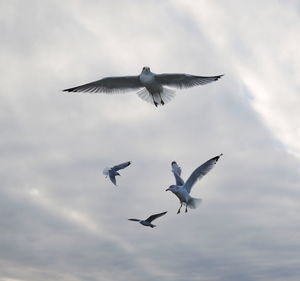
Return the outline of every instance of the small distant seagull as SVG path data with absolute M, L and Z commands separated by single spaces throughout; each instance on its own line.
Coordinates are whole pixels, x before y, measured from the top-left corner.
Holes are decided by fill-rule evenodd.
M 106 178 L 108 175 L 111 181 L 114 185 L 118 185 L 116 183 L 116 179 L 115 177 L 120 175 L 117 171 L 121 169 L 123 169 L 127 167 L 131 164 L 131 161 L 127 161 L 129 162 L 125 162 L 118 165 L 116 165 L 110 168 L 106 168 L 103 170 L 103 174 L 106 175 Z
M 79 86 L 62 90 L 69 92 L 80 92 L 101 93 L 105 93 L 109 94 L 114 93 L 121 93 L 134 90 L 139 90 L 137 93 L 140 98 L 156 106 L 163 105 L 171 100 L 175 95 L 175 91 L 167 87 L 180 89 L 203 85 L 217 80 L 224 75 L 211 76 L 207 77 L 203 76 L 198 76 L 187 74 L 176 74 L 178 73 L 170 74 L 156 74 L 150 71 L 149 67 L 145 66 L 142 70 L 141 74 L 136 76 L 127 76 L 109 77 Z
M 187 207 L 194 209 L 201 201 L 201 199 L 191 197 L 190 192 L 194 184 L 210 171 L 214 166 L 223 154 L 221 154 L 215 157 L 214 157 L 207 161 L 196 169 L 195 169 L 185 183 L 181 177 L 181 169 L 174 160 L 171 164 L 172 170 L 175 178 L 176 185 L 172 185 L 165 191 L 172 191 L 179 199 L 181 204 L 177 212 L 179 215 L 181 208 L 184 203 L 186 207 L 184 212 L 187 212 Z
M 155 224 L 154 226 L 151 222 L 161 216 L 165 215 L 167 212 L 168 211 L 157 214 L 152 215 L 145 220 L 135 219 L 127 219 L 131 221 L 136 221 L 145 226 L 148 226 L 152 228 L 157 226 Z

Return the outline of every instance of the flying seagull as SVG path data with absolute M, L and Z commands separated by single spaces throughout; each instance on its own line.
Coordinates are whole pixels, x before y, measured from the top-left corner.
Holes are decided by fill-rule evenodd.
M 118 165 L 116 165 L 110 168 L 106 168 L 103 170 L 103 174 L 106 175 L 106 178 L 108 175 L 111 181 L 114 185 L 118 185 L 116 183 L 116 176 L 120 176 L 120 173 L 119 175 L 118 170 L 123 169 L 127 167 L 131 164 L 131 161 L 127 161 L 129 162 L 125 162 Z
M 219 159 L 223 154 L 221 154 L 212 158 L 194 170 L 185 183 L 181 177 L 181 169 L 174 160 L 171 164 L 172 170 L 174 175 L 176 184 L 171 186 L 165 190 L 168 191 L 172 191 L 179 199 L 181 204 L 177 212 L 179 215 L 181 208 L 184 203 L 186 207 L 184 212 L 187 212 L 187 207 L 194 209 L 201 201 L 201 199 L 191 197 L 190 192 L 194 184 L 204 176 L 212 169 Z
M 187 74 L 176 74 L 178 73 L 170 74 L 156 74 L 150 71 L 149 67 L 145 66 L 142 70 L 141 74 L 136 76 L 128 76 L 108 77 L 89 83 L 79 86 L 62 90 L 69 92 L 80 92 L 101 93 L 105 93 L 109 94 L 114 93 L 121 93 L 134 90 L 138 90 L 137 95 L 142 99 L 156 106 L 163 105 L 171 100 L 175 95 L 175 91 L 168 87 L 180 89 L 203 85 L 217 80 L 224 75 L 211 76 L 207 77 L 203 76 L 198 76 Z
M 136 221 L 145 226 L 148 226 L 152 228 L 157 226 L 155 224 L 154 226 L 151 222 L 161 216 L 165 215 L 167 212 L 168 211 L 157 214 L 152 215 L 145 220 L 135 219 L 127 219 L 131 221 Z

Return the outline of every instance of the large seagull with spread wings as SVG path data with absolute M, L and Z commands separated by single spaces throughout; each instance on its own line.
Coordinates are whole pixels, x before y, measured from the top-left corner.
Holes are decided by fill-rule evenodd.
M 156 74 L 150 71 L 150 68 L 145 66 L 142 70 L 141 74 L 136 76 L 128 76 L 108 77 L 86 84 L 63 90 L 69 92 L 105 93 L 109 94 L 114 93 L 122 93 L 134 90 L 138 90 L 137 95 L 142 99 L 157 106 L 159 105 L 163 105 L 171 100 L 175 95 L 175 91 L 170 88 L 182 89 L 207 84 L 219 79 L 224 75 L 210 76 L 198 76 L 187 74 L 179 74 L 175 73 L 169 74 Z

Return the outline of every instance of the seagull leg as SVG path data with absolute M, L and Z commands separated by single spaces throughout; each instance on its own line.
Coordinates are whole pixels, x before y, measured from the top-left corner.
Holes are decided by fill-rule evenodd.
M 161 102 L 161 104 L 164 105 L 164 102 L 161 96 L 161 93 L 159 91 L 159 95 Z
M 181 213 L 180 212 L 180 210 L 182 206 L 182 201 L 179 209 L 178 208 L 177 214 Z
M 187 203 L 186 205 L 185 211 L 187 214 L 188 209 L 187 211 Z
M 154 104 L 157 108 L 158 104 L 155 100 L 153 95 L 151 94 L 153 101 Z

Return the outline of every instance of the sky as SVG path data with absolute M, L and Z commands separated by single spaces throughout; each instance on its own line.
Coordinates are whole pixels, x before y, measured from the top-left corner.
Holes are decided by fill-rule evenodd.
M 136 0 L 97 1 L 93 0 L 39 1 L 1 0 L 0 5 L 0 73 L 1 77 L 0 106 L 0 184 L 0 281 L 112 281 L 151 281 L 297 281 L 300 274 L 300 140 L 299 81 L 300 8 L 299 1 L 177 0 L 172 1 Z M 178 91 L 175 98 L 165 106 L 157 108 L 141 99 L 134 92 L 113 95 L 78 93 L 63 93 L 62 89 L 79 85 L 109 76 L 138 75 L 144 66 L 149 66 L 154 73 L 187 73 L 206 76 L 224 74 L 220 80 L 204 86 Z M 182 168 L 182 176 L 185 180 L 197 166 L 220 153 L 224 154 L 211 172 L 194 186 L 190 195 L 202 199 L 201 205 L 195 210 L 177 215 L 179 200 L 165 189 L 174 182 L 170 164 L 174 159 Z M 102 173 L 103 168 L 131 160 L 131 165 L 122 171 L 116 188 Z M 169 212 L 155 222 L 157 228 L 147 228 L 126 219 L 131 218 L 144 218 L 163 211 Z

